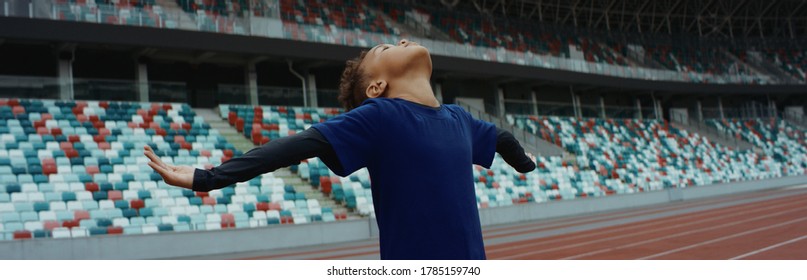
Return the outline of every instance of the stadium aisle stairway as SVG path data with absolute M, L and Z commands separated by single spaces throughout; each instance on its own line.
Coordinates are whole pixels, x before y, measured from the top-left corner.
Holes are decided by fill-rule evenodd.
M 761 148 L 767 156 L 771 157 L 777 162 L 781 164 L 781 172 L 787 174 L 804 174 L 807 164 L 807 145 L 805 132 L 781 119 L 726 119 L 722 120 L 714 119 L 706 120 L 707 124 L 716 128 L 721 132 L 747 141 Z

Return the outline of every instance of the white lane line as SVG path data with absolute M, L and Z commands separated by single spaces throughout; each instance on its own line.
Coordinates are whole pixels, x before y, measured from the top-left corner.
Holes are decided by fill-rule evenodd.
M 498 259 L 506 258 L 511 259 L 548 252 L 556 251 L 565 249 L 585 246 L 602 242 L 627 238 L 681 227 L 726 219 L 727 217 L 741 216 L 748 213 L 753 213 L 766 210 L 791 207 L 789 206 L 803 204 L 803 200 L 789 203 L 781 204 L 769 206 L 757 209 L 741 211 L 706 219 L 696 219 L 690 222 L 676 224 L 672 226 L 662 227 L 651 230 L 641 230 L 626 234 L 592 240 L 585 242 L 576 243 L 559 247 L 551 247 L 546 249 L 499 257 Z M 562 259 L 571 259 L 583 256 L 596 254 L 622 248 L 623 247 L 610 248 L 586 253 L 569 257 Z M 770 214 L 762 217 L 779 215 L 783 212 L 778 212 L 780 213 Z M 793 210 L 785 211 L 790 212 L 801 210 L 801 208 Z M 527 246 L 532 246 L 537 244 L 531 244 Z M 634 246 L 632 244 L 626 247 Z M 630 243 L 633 244 L 640 245 L 635 243 Z
M 640 258 L 638 259 L 642 260 L 651 259 L 657 257 L 674 253 L 687 250 L 701 246 L 710 244 L 746 235 L 779 227 L 807 220 L 807 217 L 803 217 L 798 219 L 780 223 L 756 229 L 738 233 L 731 235 L 698 243 L 683 247 Z
M 650 233 L 666 229 L 664 228 L 659 228 L 637 232 L 638 229 L 642 229 L 657 225 L 668 225 L 680 220 L 692 220 L 704 216 L 714 216 L 714 218 L 709 218 L 702 220 L 691 221 L 684 224 L 676 224 L 675 227 L 706 222 L 716 220 L 726 219 L 725 215 L 715 216 L 714 215 L 719 213 L 730 212 L 730 217 L 742 214 L 756 212 L 769 209 L 780 208 L 785 205 L 798 205 L 803 203 L 803 200 L 781 204 L 776 204 L 759 209 L 747 210 L 740 212 L 732 212 L 737 205 L 723 208 L 710 209 L 705 211 L 689 213 L 681 215 L 677 215 L 668 216 L 656 221 L 651 220 L 641 221 L 637 225 L 635 222 L 626 224 L 627 226 L 620 227 L 603 231 L 601 230 L 579 235 L 567 236 L 526 244 L 522 242 L 518 242 L 514 244 L 485 251 L 488 255 L 512 250 L 527 246 L 534 247 L 538 247 L 538 245 L 548 245 L 558 243 L 567 243 L 570 241 L 579 239 L 584 240 L 593 236 L 608 235 L 621 232 L 631 232 L 631 236 L 643 233 Z M 565 249 L 569 247 L 568 245 L 563 247 L 557 248 L 550 247 L 547 249 L 514 255 L 503 257 L 507 258 L 514 258 L 532 254 L 548 252 L 554 251 L 558 249 Z M 601 238 L 583 243 L 575 243 L 570 246 L 575 247 L 605 241 L 627 237 L 625 235 L 619 236 L 602 239 Z M 767 203 L 771 201 L 765 201 L 761 203 Z M 545 248 L 548 246 L 539 246 Z
M 802 240 L 807 239 L 807 235 L 805 235 L 800 237 L 786 241 L 773 245 L 754 251 L 741 255 L 732 258 L 729 260 L 736 260 L 740 259 L 760 253 L 773 249 L 786 245 L 797 242 Z
M 682 232 L 676 234 L 658 238 L 651 239 L 633 243 L 627 244 L 621 246 L 602 249 L 568 257 L 561 259 L 563 260 L 574 259 L 608 252 L 637 246 L 655 242 L 687 235 L 695 233 L 707 231 L 736 225 L 752 221 L 759 220 L 788 213 L 805 210 L 806 208 L 798 208 L 787 211 L 764 215 L 759 217 L 719 225 L 715 226 Z M 730 215 L 723 217 L 717 217 L 722 219 L 726 217 L 741 215 L 750 212 L 757 212 L 762 209 L 756 209 L 754 210 L 739 212 L 734 215 Z M 655 231 L 645 231 L 632 235 L 638 235 Z M 710 221 L 714 219 L 699 221 L 702 222 Z M 692 223 L 687 223 L 680 225 L 694 224 Z M 663 228 L 659 230 L 666 230 Z

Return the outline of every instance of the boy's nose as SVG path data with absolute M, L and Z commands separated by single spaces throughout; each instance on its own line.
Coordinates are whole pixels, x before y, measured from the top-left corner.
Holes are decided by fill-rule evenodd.
M 401 41 L 400 39 L 399 45 L 404 46 L 402 45 L 406 45 L 408 41 L 406 39 L 402 39 Z

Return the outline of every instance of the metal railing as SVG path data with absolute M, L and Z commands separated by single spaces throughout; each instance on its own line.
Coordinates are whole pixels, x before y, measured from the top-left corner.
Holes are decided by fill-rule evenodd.
M 783 113 L 782 115 L 784 120 L 789 122 L 799 127 L 799 128 L 807 130 L 807 119 L 805 119 L 803 115 L 799 115 L 793 114 Z
M 721 131 L 717 128 L 706 123 L 698 120 L 694 118 L 689 118 L 687 124 L 679 123 L 687 129 L 698 133 L 702 136 L 712 139 L 721 144 L 733 147 L 738 150 L 753 150 L 755 146 L 741 139 L 739 139 L 730 133 L 725 131 Z

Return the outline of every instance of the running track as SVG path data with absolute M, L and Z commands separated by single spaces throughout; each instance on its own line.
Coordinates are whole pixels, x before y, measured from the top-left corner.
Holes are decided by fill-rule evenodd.
M 706 199 L 679 202 L 589 215 L 485 227 L 483 231 L 488 259 L 802 259 L 807 259 L 807 185 Z M 379 259 L 378 239 L 371 239 L 363 241 L 279 250 L 222 255 L 201 256 L 208 259 Z

